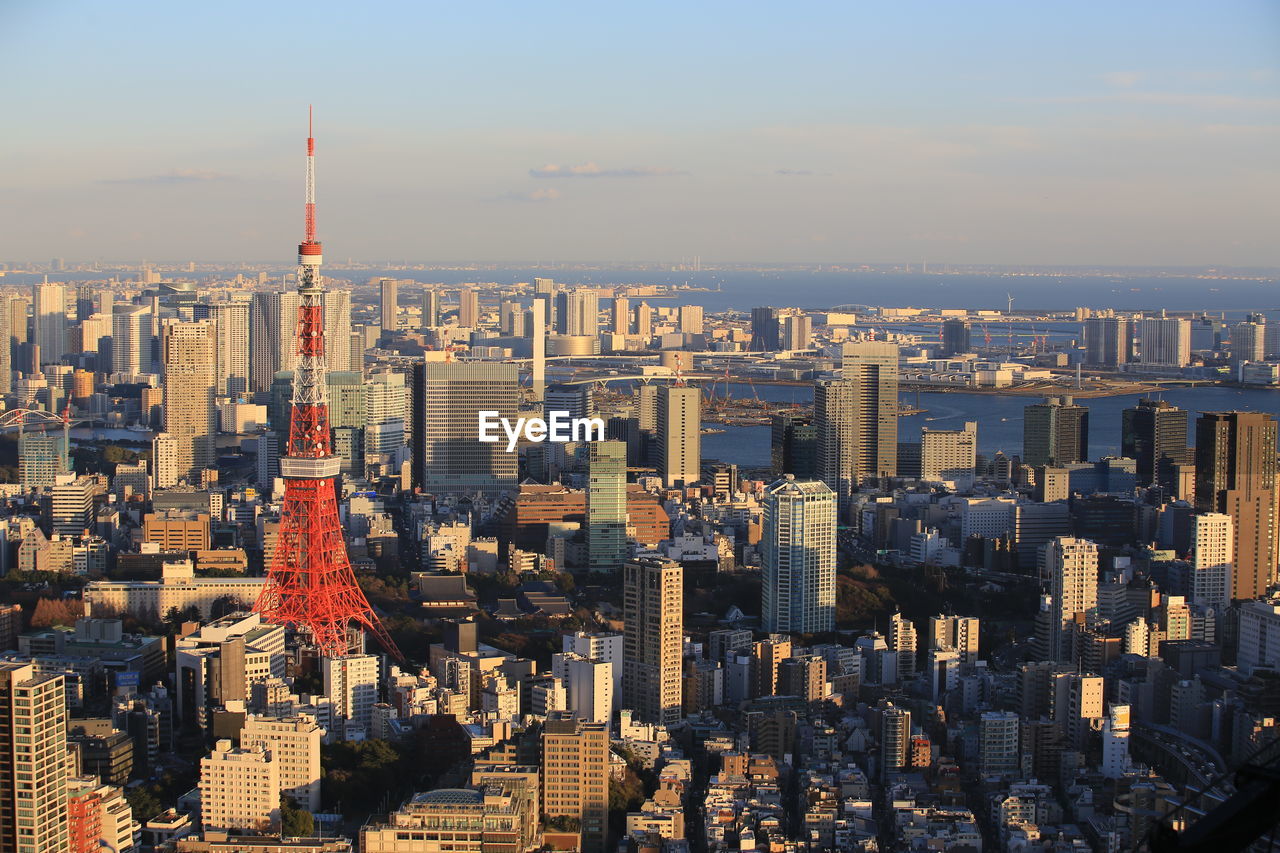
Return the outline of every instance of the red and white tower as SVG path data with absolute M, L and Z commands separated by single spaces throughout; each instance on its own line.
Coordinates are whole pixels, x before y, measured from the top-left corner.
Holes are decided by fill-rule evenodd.
M 322 246 L 316 239 L 314 183 L 314 140 L 309 119 L 307 150 L 305 239 L 299 246 L 298 290 L 300 299 L 296 334 L 297 362 L 294 375 L 287 454 L 279 460 L 285 489 L 278 541 L 265 584 L 253 608 L 269 622 L 287 625 L 308 635 L 322 655 L 341 656 L 349 653 L 348 626 L 355 624 L 371 632 L 392 656 L 404 659 L 376 616 L 354 577 L 339 520 L 335 479 L 340 471 L 340 459 L 332 452 L 328 403 L 324 341 L 324 284 L 320 273 Z

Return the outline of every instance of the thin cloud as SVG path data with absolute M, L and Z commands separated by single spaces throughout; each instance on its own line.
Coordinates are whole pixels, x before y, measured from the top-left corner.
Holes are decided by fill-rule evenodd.
M 227 174 L 209 170 L 189 169 L 180 169 L 167 172 L 162 174 L 129 178 L 107 179 L 102 182 L 117 184 L 157 185 L 167 185 L 224 181 L 233 180 L 232 176 Z
M 516 202 L 531 202 L 535 203 L 555 201 L 561 198 L 561 192 L 553 188 L 540 188 L 528 191 L 514 191 L 502 194 L 494 199 L 494 201 Z
M 827 172 L 818 172 L 807 169 L 789 169 L 783 168 L 774 170 L 774 175 L 796 177 L 823 176 L 829 176 L 833 173 Z
M 1132 88 L 1147 77 L 1143 72 L 1133 71 L 1114 71 L 1101 75 L 1101 79 L 1108 85 L 1117 88 Z
M 659 177 L 681 175 L 687 173 L 665 167 L 646 167 L 604 168 L 592 161 L 581 165 L 567 165 L 549 164 L 529 170 L 530 176 L 536 178 L 570 178 L 574 177 L 593 178 L 622 178 Z
M 1098 103 L 1143 104 L 1166 106 L 1219 109 L 1280 109 L 1280 98 L 1272 98 L 1217 94 L 1208 94 L 1128 91 L 1094 95 L 1056 96 L 1019 99 L 1025 102 L 1049 104 L 1081 104 Z

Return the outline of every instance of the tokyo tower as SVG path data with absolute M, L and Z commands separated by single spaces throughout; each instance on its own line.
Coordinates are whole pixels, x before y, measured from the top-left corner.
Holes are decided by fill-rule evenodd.
M 331 449 L 324 336 L 324 284 L 320 273 L 322 246 L 316 239 L 314 183 L 314 140 L 309 119 L 306 178 L 305 239 L 299 246 L 298 291 L 300 297 L 296 330 L 297 364 L 294 373 L 287 454 L 279 460 L 285 491 L 277 544 L 265 584 L 253 608 L 268 622 L 287 625 L 307 635 L 324 656 L 338 657 L 349 653 L 347 629 L 353 623 L 369 630 L 395 659 L 404 658 L 379 621 L 354 577 L 339 520 L 335 481 L 340 471 L 340 460 Z

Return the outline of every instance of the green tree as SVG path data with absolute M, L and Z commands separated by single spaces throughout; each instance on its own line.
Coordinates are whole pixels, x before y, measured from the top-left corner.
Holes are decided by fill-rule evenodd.
M 302 809 L 292 797 L 284 796 L 281 803 L 281 833 L 283 837 L 292 838 L 310 837 L 315 835 L 315 824 L 313 816 L 309 811 Z

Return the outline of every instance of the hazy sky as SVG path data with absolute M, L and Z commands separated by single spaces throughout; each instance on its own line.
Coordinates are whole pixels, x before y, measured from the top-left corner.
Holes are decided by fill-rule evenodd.
M 306 104 L 316 107 L 320 235 L 330 257 L 438 261 L 659 261 L 699 255 L 706 261 L 1041 263 L 1280 265 L 1280 2 L 995 2 L 393 3 L 0 1 L 0 260 L 289 260 L 300 229 Z

